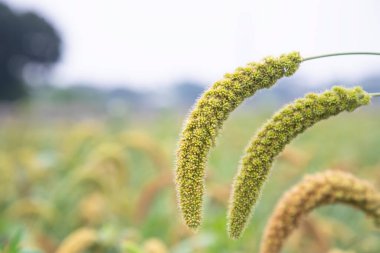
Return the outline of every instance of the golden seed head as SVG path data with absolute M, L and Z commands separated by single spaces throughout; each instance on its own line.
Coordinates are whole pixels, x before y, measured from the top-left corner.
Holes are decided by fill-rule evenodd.
M 93 225 L 101 223 L 105 217 L 107 212 L 107 204 L 105 196 L 103 194 L 96 192 L 92 192 L 94 193 L 89 194 L 83 198 L 80 202 L 79 206 L 80 216 L 87 224 Z
M 275 210 L 270 218 L 263 237 L 260 253 L 279 253 L 285 241 L 298 226 L 302 218 L 315 209 L 321 206 L 326 205 L 342 203 L 356 208 L 364 212 L 380 226 L 380 192 L 366 181 L 357 178 L 349 173 L 338 171 L 329 171 L 305 177 L 303 181 L 296 185 L 290 191 L 286 192 L 276 206 Z
M 350 251 L 343 250 L 337 249 L 330 249 L 332 250 L 328 251 L 328 253 L 355 253 L 355 252 L 350 250 Z
M 97 234 L 94 230 L 87 228 L 82 228 L 75 231 L 66 238 L 61 244 L 57 250 L 56 253 L 79 253 L 85 250 L 97 241 Z
M 156 238 L 151 238 L 147 240 L 146 240 L 143 245 L 144 252 L 149 253 L 167 253 L 168 251 L 168 249 L 166 245 L 160 240 Z

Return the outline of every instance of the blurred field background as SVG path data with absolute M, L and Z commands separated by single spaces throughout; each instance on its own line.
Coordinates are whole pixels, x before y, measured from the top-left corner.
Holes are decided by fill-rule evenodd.
M 273 89 L 261 91 L 232 114 L 209 157 L 204 222 L 198 233 L 191 232 L 184 226 L 177 207 L 173 177 L 176 145 L 183 122 L 193 103 L 211 83 L 208 78 L 184 77 L 163 85 L 157 84 L 142 88 L 127 85 L 99 84 L 96 80 L 56 85 L 57 77 L 51 78 L 51 72 L 65 54 L 65 37 L 41 13 L 12 7 L 12 0 L 0 4 L 0 234 L 0 248 L 2 253 L 54 253 L 86 252 L 177 253 L 226 253 L 257 252 L 263 231 L 268 218 L 280 196 L 306 174 L 328 169 L 348 171 L 373 183 L 380 189 L 380 134 L 379 103 L 375 102 L 352 113 L 344 113 L 330 120 L 318 124 L 290 144 L 279 157 L 249 226 L 241 239 L 235 241 L 227 238 L 226 217 L 230 187 L 244 149 L 253 134 L 281 106 L 311 91 L 321 91 L 334 85 L 356 86 L 361 85 L 369 92 L 380 92 L 379 61 L 362 64 L 358 71 L 366 74 L 353 76 L 341 74 L 320 79 L 307 75 L 307 65 L 293 76 L 282 80 Z M 328 206 L 310 214 L 286 244 L 284 253 L 327 253 L 330 248 L 345 249 L 360 253 L 378 253 L 380 248 L 380 231 L 360 213 L 345 206 Z M 261 53 L 278 51 L 268 48 L 256 54 L 243 53 L 242 62 L 259 60 Z M 335 68 L 348 69 L 354 57 L 335 61 Z M 375 50 L 378 43 L 372 39 L 371 44 L 359 43 L 354 48 Z M 236 66 L 229 69 L 222 67 L 216 71 L 214 82 Z M 149 75 L 150 66 L 141 75 Z M 67 244 L 70 239 L 77 242 Z
M 258 114 L 253 110 L 243 110 L 234 114 L 228 122 L 216 147 L 210 156 L 204 224 L 197 234 L 192 234 L 183 224 L 177 209 L 172 175 L 174 151 L 183 116 L 165 112 L 151 119 L 142 119 L 136 116 L 128 121 L 112 119 L 74 121 L 70 119 L 40 122 L 29 119 L 11 118 L 2 121 L 0 154 L 1 170 L 1 213 L 0 228 L 1 240 L 4 244 L 20 232 L 21 238 L 20 245 L 26 249 L 34 249 L 38 252 L 52 252 L 65 238 L 79 229 L 90 228 L 96 231 L 97 241 L 88 252 L 256 252 L 264 226 L 276 202 L 284 191 L 301 179 L 303 174 L 328 169 L 336 169 L 349 171 L 380 186 L 380 159 L 378 153 L 380 123 L 373 107 L 350 114 L 344 114 L 318 125 L 299 138 L 286 149 L 277 161 L 269 182 L 266 186 L 252 222 L 241 240 L 233 241 L 226 237 L 226 209 L 231 181 L 236 170 L 240 155 L 249 138 L 269 114 Z M 362 214 L 343 206 L 324 207 L 312 214 L 287 244 L 288 252 L 322 252 L 331 247 L 349 248 L 361 252 L 377 252 L 379 248 L 379 232 Z M 132 247 L 136 250 L 122 251 L 123 247 Z

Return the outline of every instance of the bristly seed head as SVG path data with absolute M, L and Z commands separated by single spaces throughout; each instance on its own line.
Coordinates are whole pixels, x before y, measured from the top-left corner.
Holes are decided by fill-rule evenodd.
M 261 189 L 268 176 L 274 158 L 283 150 L 286 145 L 299 134 L 316 123 L 322 120 L 338 114 L 344 111 L 352 111 L 361 106 L 370 103 L 370 95 L 359 87 L 348 89 L 341 87 L 336 87 L 321 94 L 310 93 L 304 98 L 296 100 L 295 102 L 284 107 L 269 120 L 250 142 L 241 161 L 241 166 L 235 179 L 233 186 L 233 192 L 231 196 L 228 217 L 228 231 L 231 238 L 238 238 L 244 229 L 251 215 L 252 210 L 259 197 Z
M 271 87 L 279 79 L 285 76 L 290 76 L 297 70 L 302 59 L 297 51 L 292 53 L 280 56 L 279 58 L 267 57 L 260 63 L 250 63 L 244 67 L 237 68 L 235 72 L 230 74 L 226 74 L 222 80 L 218 81 L 200 97 L 188 118 L 180 139 L 179 146 L 177 153 L 176 176 L 176 182 L 179 205 L 186 223 L 188 227 L 195 229 L 200 225 L 201 219 L 201 215 L 202 199 L 204 191 L 204 182 L 205 168 L 208 154 L 210 149 L 214 144 L 219 131 L 222 127 L 223 122 L 227 119 L 229 114 L 247 98 L 253 95 L 257 90 Z
M 349 205 L 358 209 L 366 213 L 380 228 L 380 192 L 366 181 L 357 178 L 349 173 L 338 171 L 329 171 L 305 177 L 303 181 L 296 185 L 281 198 L 268 222 L 261 245 L 260 253 L 277 253 L 281 252 L 282 247 L 286 240 L 290 235 L 298 226 L 302 218 L 306 216 L 311 211 L 321 206 L 340 203 Z

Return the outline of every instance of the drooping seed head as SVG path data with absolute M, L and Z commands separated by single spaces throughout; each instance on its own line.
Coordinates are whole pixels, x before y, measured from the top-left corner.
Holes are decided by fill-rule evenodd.
M 58 248 L 56 252 L 57 253 L 79 253 L 85 250 L 97 241 L 97 234 L 94 230 L 87 228 L 82 228 L 75 231 L 66 238 Z
M 230 74 L 226 74 L 222 80 L 218 81 L 200 97 L 188 118 L 185 125 L 181 136 L 177 153 L 176 178 L 177 193 L 179 201 L 179 205 L 186 223 L 188 227 L 196 229 L 200 224 L 201 218 L 202 199 L 204 191 L 204 180 L 206 161 L 210 149 L 214 144 L 219 131 L 222 127 L 223 122 L 227 119 L 229 114 L 247 98 L 253 95 L 257 90 L 271 87 L 279 79 L 285 76 L 290 76 L 297 70 L 302 59 L 297 51 L 277 58 L 267 57 L 260 63 L 250 63 L 244 67 L 237 68 L 235 72 Z
M 298 226 L 301 220 L 311 211 L 321 206 L 342 203 L 356 208 L 364 212 L 375 221 L 380 228 L 380 192 L 376 190 L 373 186 L 366 181 L 359 179 L 348 173 L 339 171 L 328 171 L 326 172 L 308 176 L 284 195 L 278 203 L 267 225 L 261 245 L 260 253 L 279 253 L 286 240 L 290 235 Z
M 168 171 L 162 171 L 160 175 L 159 175 L 147 184 L 143 188 L 135 206 L 134 217 L 135 222 L 141 222 L 145 220 L 146 216 L 152 208 L 150 207 L 159 193 L 166 188 L 172 185 L 172 174 Z
M 163 149 L 161 145 L 151 136 L 146 133 L 142 131 L 134 130 L 133 131 L 129 130 L 120 134 L 119 138 L 121 142 L 128 148 L 135 150 L 141 151 L 151 159 L 154 165 L 158 170 L 162 171 L 166 170 L 171 167 L 171 164 L 166 153 Z
M 328 253 L 355 253 L 355 252 L 350 250 L 350 251 L 343 250 L 337 249 L 330 249 L 332 250 L 328 251 Z
M 81 219 L 85 223 L 89 225 L 95 225 L 99 224 L 104 221 L 107 211 L 107 204 L 106 200 L 107 200 L 104 195 L 98 192 L 92 192 L 81 199 L 79 206 L 80 215 Z
M 228 218 L 228 231 L 231 238 L 238 238 L 244 229 L 251 215 L 252 210 L 259 197 L 261 189 L 268 176 L 274 158 L 283 150 L 286 145 L 299 134 L 316 123 L 322 120 L 338 114 L 344 111 L 352 111 L 361 106 L 370 103 L 370 95 L 361 88 L 357 87 L 350 89 L 339 87 L 335 87 L 320 94 L 311 93 L 289 105 L 284 107 L 269 120 L 251 141 L 246 150 L 245 154 L 242 158 L 241 165 L 233 184 L 233 192 L 231 196 Z

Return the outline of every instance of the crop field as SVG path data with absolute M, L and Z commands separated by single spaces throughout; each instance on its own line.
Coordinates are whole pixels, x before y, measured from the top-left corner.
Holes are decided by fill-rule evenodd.
M 234 113 L 226 123 L 216 145 L 211 151 L 207 165 L 205 200 L 203 211 L 203 222 L 196 232 L 189 230 L 185 225 L 178 208 L 174 182 L 175 154 L 184 116 L 176 113 L 165 113 L 153 119 L 135 117 L 127 121 L 85 120 L 79 121 L 61 120 L 39 122 L 35 120 L 12 117 L 2 120 L 0 128 L 0 212 L 0 236 L 1 252 L 45 252 L 72 253 L 76 252 L 187 253 L 216 252 L 221 253 L 258 252 L 263 232 L 269 217 L 281 196 L 306 175 L 330 169 L 350 172 L 359 178 L 367 180 L 380 190 L 380 123 L 377 107 L 373 106 L 350 113 L 345 113 L 316 125 L 297 138 L 276 159 L 270 177 L 265 186 L 253 216 L 241 238 L 237 240 L 228 239 L 227 230 L 227 209 L 233 179 L 238 167 L 240 158 L 251 137 L 270 114 L 257 112 L 251 109 Z M 312 212 L 303 219 L 300 225 L 285 243 L 283 253 L 307 252 L 312 253 L 328 252 L 332 249 L 342 249 L 348 252 L 375 253 L 380 247 L 380 232 L 363 213 L 346 205 L 328 205 Z
M 376 32 L 380 25 L 380 1 L 190 1 L 74 1 L 0 0 L 0 253 L 380 253 L 380 35 Z

